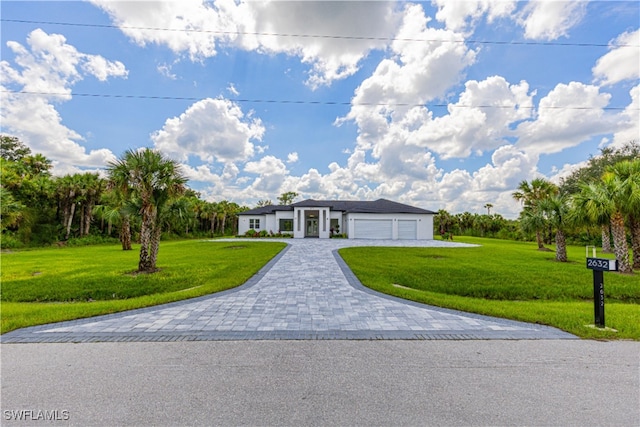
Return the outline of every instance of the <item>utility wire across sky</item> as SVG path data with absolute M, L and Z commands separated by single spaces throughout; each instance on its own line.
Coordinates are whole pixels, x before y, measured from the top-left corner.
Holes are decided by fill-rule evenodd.
M 62 22 L 44 21 L 12 19 L 1 18 L 0 22 L 29 24 L 69 26 L 97 28 L 176 32 L 201 33 L 224 35 L 270 36 L 277 37 L 308 38 L 340 39 L 351 40 L 392 41 L 419 42 L 456 43 L 461 43 L 495 45 L 524 45 L 557 46 L 590 47 L 640 47 L 640 45 L 613 43 L 569 42 L 522 41 L 473 40 L 475 39 L 463 40 L 433 39 L 404 38 L 361 36 L 306 34 L 270 33 L 260 32 L 226 31 L 199 29 L 177 29 L 153 27 L 122 26 L 102 24 Z
M 640 108 L 618 107 L 591 107 L 569 106 L 528 106 L 516 104 L 508 105 L 493 105 L 489 104 L 469 105 L 463 105 L 440 103 L 357 103 L 346 101 L 330 101 L 259 99 L 227 98 L 223 99 L 237 103 L 287 104 L 306 105 L 317 105 L 362 106 L 416 107 L 441 108 L 447 107 L 458 108 L 492 108 L 509 109 L 513 108 L 522 109 L 533 109 L 574 110 L 598 110 L 619 111 L 627 109 L 636 111 Z M 160 100 L 198 101 L 208 97 L 185 97 L 175 96 L 141 95 L 109 94 L 84 93 L 20 91 L 0 90 L 0 93 L 23 95 L 58 96 L 69 96 L 103 98 L 139 99 Z

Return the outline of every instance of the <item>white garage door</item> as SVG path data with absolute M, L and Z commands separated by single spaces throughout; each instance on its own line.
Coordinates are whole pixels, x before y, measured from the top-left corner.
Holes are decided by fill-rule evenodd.
M 398 220 L 398 239 L 405 240 L 417 240 L 417 220 Z
M 392 239 L 392 220 L 372 220 L 356 219 L 354 222 L 354 237 L 362 239 Z

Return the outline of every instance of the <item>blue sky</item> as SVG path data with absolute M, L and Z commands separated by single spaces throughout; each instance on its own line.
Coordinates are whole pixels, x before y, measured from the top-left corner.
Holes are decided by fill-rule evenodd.
M 34 150 L 54 160 L 54 174 L 101 170 L 128 149 L 154 147 L 182 163 L 190 185 L 209 200 L 231 200 L 251 207 L 260 199 L 276 200 L 282 192 L 294 191 L 309 199 L 390 199 L 434 210 L 484 212 L 486 202 L 495 205 L 492 211 L 515 218 L 520 208 L 510 195 L 520 181 L 543 177 L 557 181 L 605 147 L 640 139 L 640 4 L 635 1 L 545 1 L 521 2 L 502 0 L 407 2 L 244 1 L 118 2 L 100 0 L 83 2 L 1 1 L 1 133 L 16 135 Z

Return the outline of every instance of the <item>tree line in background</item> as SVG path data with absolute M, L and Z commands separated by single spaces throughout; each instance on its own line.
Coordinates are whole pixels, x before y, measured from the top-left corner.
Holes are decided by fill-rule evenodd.
M 58 177 L 51 176 L 51 161 L 40 154 L 33 154 L 18 138 L 2 135 L 0 139 L 0 205 L 1 211 L 0 226 L 2 248 L 15 248 L 56 244 L 84 244 L 120 240 L 124 249 L 130 249 L 132 241 L 143 243 L 151 258 L 157 251 L 157 241 L 161 237 L 209 237 L 235 234 L 237 230 L 237 214 L 249 208 L 230 201 L 209 202 L 200 198 L 200 194 L 186 187 L 186 179 L 179 173 L 178 166 L 154 150 L 128 151 L 116 162 L 108 166 L 106 179 L 95 173 L 79 173 Z
M 132 240 L 141 244 L 140 271 L 149 271 L 154 268 L 160 237 L 210 237 L 237 234 L 238 214 L 250 208 L 229 201 L 209 202 L 201 199 L 200 194 L 186 187 L 186 179 L 181 175 L 178 164 L 154 150 L 127 151 L 120 159 L 107 167 L 107 179 L 95 173 L 80 173 L 58 177 L 51 176 L 51 161 L 40 154 L 35 154 L 16 137 L 0 135 L 0 228 L 2 249 L 66 243 L 71 244 L 96 243 L 118 239 L 125 250 L 130 249 Z M 486 203 L 487 214 L 463 213 L 453 214 L 441 209 L 435 217 L 434 230 L 444 238 L 453 239 L 455 235 L 462 235 L 531 241 L 536 240 L 539 250 L 547 250 L 545 246 L 555 241 L 557 261 L 566 261 L 566 244 L 597 245 L 616 254 L 621 271 L 629 272 L 640 267 L 640 144 L 631 142 L 618 149 L 604 148 L 602 152 L 556 185 L 541 178 L 521 182 L 512 196 L 524 206 L 517 220 L 509 220 L 496 213 L 491 214 L 492 204 Z M 290 204 L 299 194 L 287 191 L 278 198 L 279 204 Z M 258 206 L 271 205 L 271 200 L 260 200 Z M 629 245 L 634 256 L 629 258 Z
M 640 145 L 636 142 L 629 142 L 619 149 L 604 148 L 599 156 L 591 157 L 585 166 L 576 170 L 557 185 L 545 179 L 537 178 L 530 181 L 522 181 L 512 195 L 514 199 L 522 203 L 523 208 L 517 220 L 507 220 L 498 214 L 489 214 L 493 205 L 486 203 L 487 214 L 472 214 L 468 212 L 453 215 L 443 210 L 439 211 L 435 218 L 435 227 L 445 239 L 456 235 L 482 236 L 529 241 L 535 240 L 539 250 L 549 250 L 545 245 L 556 243 L 556 261 L 567 262 L 566 244 L 592 245 L 601 246 L 604 252 L 614 252 L 621 272 L 630 273 L 635 269 L 640 269 Z M 629 257 L 629 246 L 632 250 L 632 257 Z

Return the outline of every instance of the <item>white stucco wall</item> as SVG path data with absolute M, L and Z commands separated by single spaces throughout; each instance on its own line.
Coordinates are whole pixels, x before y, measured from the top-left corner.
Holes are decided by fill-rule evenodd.
M 417 220 L 417 240 L 433 240 L 433 214 L 386 214 L 356 213 L 344 214 L 340 212 L 332 212 L 327 208 L 297 208 L 293 211 L 278 211 L 274 214 L 258 215 L 241 215 L 239 220 L 238 235 L 244 235 L 249 229 L 250 219 L 260 219 L 260 227 L 257 232 L 264 230 L 275 233 L 279 231 L 279 219 L 293 219 L 293 233 L 295 238 L 305 238 L 305 211 L 318 211 L 319 215 L 319 238 L 330 238 L 331 219 L 338 219 L 340 224 L 340 233 L 347 233 L 349 238 L 353 238 L 354 223 L 355 219 L 390 219 L 393 223 L 393 239 L 398 239 L 398 220 Z M 300 218 L 300 227 L 298 227 L 298 214 Z M 326 228 L 321 222 L 326 221 Z
M 267 221 L 264 215 L 240 215 L 238 225 L 238 235 L 244 235 L 250 228 L 250 219 L 260 219 L 260 228 L 255 230 L 258 232 L 264 229 L 268 230 L 266 227 Z
M 305 238 L 306 226 L 306 213 L 310 211 L 317 212 L 318 214 L 318 238 L 330 238 L 330 224 L 331 212 L 329 207 L 303 207 L 305 208 L 294 207 L 294 238 Z

